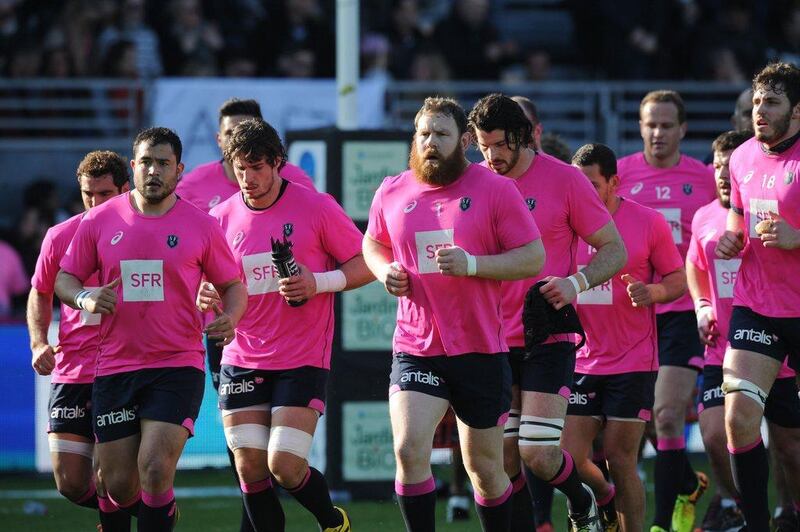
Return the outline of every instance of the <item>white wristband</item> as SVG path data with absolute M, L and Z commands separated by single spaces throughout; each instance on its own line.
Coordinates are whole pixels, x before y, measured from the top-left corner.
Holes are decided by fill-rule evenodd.
M 316 293 L 333 292 L 340 292 L 346 287 L 347 281 L 345 273 L 338 269 L 333 271 L 321 272 L 314 272 L 313 274 L 316 284 Z
M 566 278 L 572 283 L 572 284 L 575 290 L 576 294 L 580 294 L 582 291 L 580 287 L 580 285 L 578 281 L 574 275 L 571 275 Z
M 86 297 L 90 294 L 89 290 L 84 289 L 79 292 L 75 297 L 75 305 L 79 308 L 83 310 L 85 310 L 83 304 L 84 301 Z
M 696 300 L 694 304 L 695 308 L 695 312 L 699 315 L 700 311 L 704 308 L 712 306 L 711 301 L 707 298 L 701 297 Z
M 466 256 L 467 264 L 467 276 L 475 276 L 477 273 L 477 261 L 475 256 L 465 251 L 464 251 Z
M 584 285 L 584 289 L 581 291 L 585 291 L 590 288 L 590 284 L 587 278 L 583 272 L 579 271 L 574 275 L 578 276 L 578 275 L 582 278 Z

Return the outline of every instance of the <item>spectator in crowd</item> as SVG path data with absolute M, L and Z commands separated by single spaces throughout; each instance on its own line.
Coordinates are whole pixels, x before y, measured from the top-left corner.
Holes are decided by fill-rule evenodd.
M 28 292 L 29 286 L 29 279 L 20 256 L 14 248 L 4 241 L 0 240 L 0 285 L 0 322 L 8 319 L 17 314 L 14 309 L 21 308 L 20 304 L 22 300 L 20 296 Z
M 486 0 L 456 0 L 449 16 L 440 22 L 434 30 L 433 40 L 444 55 L 456 79 L 478 80 L 483 79 L 497 79 L 502 66 L 507 64 L 516 56 L 516 45 L 509 41 L 503 41 L 497 29 L 489 18 L 490 3 Z
M 392 78 L 388 70 L 390 45 L 388 40 L 385 36 L 375 33 L 371 33 L 364 35 L 361 44 L 361 78 L 388 80 Z
M 43 178 L 29 184 L 23 191 L 23 211 L 16 228 L 16 239 L 15 246 L 21 254 L 25 270 L 29 274 L 33 272 L 42 241 L 47 230 L 52 226 L 66 219 L 69 215 L 60 208 L 60 198 L 55 184 L 48 179 Z
M 317 57 L 312 49 L 299 47 L 285 49 L 278 58 L 278 73 L 280 77 L 291 78 L 314 78 L 317 67 Z
M 335 42 L 329 26 L 335 18 L 331 12 L 330 17 L 326 15 L 318 0 L 285 0 L 277 7 L 265 30 L 261 30 L 262 38 L 258 48 L 262 54 L 262 67 L 266 74 L 292 75 L 290 77 L 333 77 L 335 73 Z M 304 64 L 296 68 L 286 64 L 287 58 L 295 57 Z M 311 76 L 305 75 L 311 67 Z
M 98 55 L 104 58 L 108 57 L 108 52 L 116 42 L 128 41 L 133 44 L 135 51 L 137 77 L 146 79 L 156 77 L 162 74 L 162 67 L 158 36 L 145 22 L 145 0 L 124 0 L 120 9 L 117 10 L 114 24 L 107 26 L 97 38 Z
M 166 40 L 163 48 L 165 69 L 168 75 L 190 75 L 194 74 L 211 75 L 216 73 L 219 53 L 224 45 L 224 41 L 216 23 L 205 18 L 201 2 L 197 0 L 173 0 L 170 4 L 172 20 L 169 33 L 165 36 Z
M 445 81 L 451 79 L 451 70 L 446 61 L 445 57 L 436 49 L 432 47 L 424 47 L 417 51 L 412 60 L 410 71 L 411 79 L 415 81 Z
M 425 43 L 429 36 L 424 33 L 420 21 L 418 9 L 418 2 L 414 0 L 394 0 L 390 17 L 390 24 L 387 32 L 390 44 L 389 59 L 389 69 L 393 77 L 397 79 L 409 79 L 411 75 L 411 70 L 414 59 L 421 46 Z

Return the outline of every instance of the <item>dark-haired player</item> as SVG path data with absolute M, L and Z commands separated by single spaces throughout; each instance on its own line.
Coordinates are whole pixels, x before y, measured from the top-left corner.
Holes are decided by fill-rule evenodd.
M 506 424 L 504 449 L 506 472 L 513 478 L 519 502 L 515 499 L 515 513 L 524 507 L 524 476 L 520 474 L 520 454 L 527 465 L 538 477 L 552 484 L 567 496 L 573 525 L 578 531 L 602 529 L 591 491 L 582 485 L 571 455 L 559 447 L 575 365 L 575 347 L 571 334 L 553 337 L 530 353 L 525 352 L 521 316 L 525 293 L 539 278 L 548 281 L 541 291 L 556 309 L 575 302 L 578 294 L 608 280 L 625 263 L 625 250 L 613 220 L 586 177 L 577 169 L 530 148 L 531 125 L 516 102 L 501 94 L 491 94 L 478 101 L 469 115 L 469 123 L 488 168 L 512 181 L 522 194 L 530 215 L 540 228 L 547 255 L 545 266 L 538 277 L 503 283 L 503 315 L 514 380 L 511 416 Z M 578 272 L 575 260 L 578 236 L 599 250 L 591 262 Z M 611 505 L 613 491 L 595 494 L 601 506 Z M 522 516 L 518 526 L 524 526 Z
M 215 307 L 216 318 L 204 330 L 225 343 L 233 339 L 235 326 L 246 307 L 246 291 L 239 278 L 239 270 L 214 219 L 174 195 L 177 181 L 182 170 L 180 138 L 167 128 L 149 128 L 139 133 L 134 141 L 132 165 L 135 189 L 92 209 L 83 218 L 61 263 L 55 286 L 58 297 L 70 307 L 101 315 L 96 375 L 92 393 L 93 423 L 98 461 L 109 497 L 129 513 L 138 515 L 139 531 L 170 531 L 177 516 L 173 486 L 176 465 L 199 411 L 204 385 L 201 316 L 195 307 L 195 298 L 203 275 L 222 295 L 222 304 Z M 97 271 L 99 288 L 84 289 L 84 282 Z

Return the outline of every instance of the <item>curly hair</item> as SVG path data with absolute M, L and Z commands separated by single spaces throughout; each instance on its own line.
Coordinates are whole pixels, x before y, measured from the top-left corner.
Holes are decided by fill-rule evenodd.
M 740 131 L 730 130 L 732 131 L 727 131 L 719 135 L 712 143 L 712 151 L 716 152 L 720 151 L 730 151 L 735 149 L 753 136 L 753 132 L 748 130 Z
M 772 62 L 762 69 L 753 79 L 752 86 L 754 92 L 760 89 L 770 90 L 778 94 L 786 93 L 792 108 L 800 102 L 800 69 L 792 64 L 784 62 Z
M 249 118 L 236 125 L 231 134 L 223 155 L 228 162 L 232 162 L 236 158 L 241 157 L 250 163 L 263 159 L 271 166 L 281 169 L 285 166 L 288 156 L 285 148 L 276 130 L 264 120 L 259 118 Z
M 427 97 L 424 101 L 422 106 L 417 113 L 414 120 L 414 125 L 416 130 L 420 118 L 425 114 L 439 114 L 450 117 L 454 120 L 457 126 L 459 136 L 467 132 L 467 120 L 465 111 L 455 99 L 446 97 L 434 96 L 436 97 Z
M 527 148 L 531 140 L 533 126 L 527 118 L 519 104 L 507 96 L 499 93 L 494 93 L 483 97 L 475 105 L 469 115 L 469 125 L 473 131 L 480 130 L 486 132 L 503 129 L 506 143 L 511 150 L 516 151 L 522 148 Z
M 125 160 L 117 152 L 97 150 L 86 154 L 79 164 L 76 171 L 76 175 L 79 180 L 82 176 L 86 176 L 96 178 L 109 174 L 111 174 L 114 185 L 120 190 L 129 181 L 128 166 Z

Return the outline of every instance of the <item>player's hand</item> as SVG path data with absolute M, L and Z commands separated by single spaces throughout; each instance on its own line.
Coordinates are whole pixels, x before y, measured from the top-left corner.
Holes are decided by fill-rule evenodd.
M 435 251 L 435 259 L 441 274 L 451 276 L 467 276 L 467 261 L 466 252 L 461 248 L 456 246 L 445 248 L 440 248 Z
M 117 277 L 115 280 L 103 286 L 94 289 L 87 295 L 83 301 L 83 309 L 90 313 L 108 315 L 114 313 L 117 301 L 117 297 L 116 288 L 121 284 L 121 278 Z
M 298 263 L 299 275 L 289 277 L 280 279 L 278 283 L 279 287 L 279 294 L 284 297 L 287 301 L 293 301 L 297 302 L 307 300 L 313 297 L 317 292 L 317 288 L 316 281 L 313 274 L 303 264 Z
M 714 348 L 717 344 L 717 339 L 720 334 L 717 325 L 717 321 L 712 306 L 705 306 L 700 309 L 697 314 L 697 327 L 700 340 L 703 344 Z
M 740 230 L 736 232 L 727 231 L 721 236 L 716 246 L 715 251 L 717 257 L 723 259 L 730 259 L 738 256 L 744 247 L 744 232 Z
M 621 275 L 621 280 L 626 283 L 626 290 L 633 307 L 646 307 L 654 304 L 653 295 L 648 285 L 628 274 Z
M 43 376 L 50 375 L 55 366 L 55 354 L 60 351 L 60 346 L 53 347 L 48 344 L 39 344 L 41 345 L 32 346 L 32 366 L 36 373 Z
M 540 292 L 545 298 L 547 302 L 553 306 L 557 310 L 573 302 L 577 298 L 577 293 L 573 285 L 568 279 L 559 277 L 549 276 L 543 279 L 547 283 L 540 288 Z
M 213 284 L 209 282 L 201 282 L 196 299 L 196 307 L 202 312 L 207 312 L 212 310 L 213 304 L 221 304 L 221 299 Z
M 211 307 L 215 315 L 215 319 L 205 327 L 204 332 L 211 338 L 220 340 L 216 345 L 221 347 L 230 344 L 235 336 L 235 325 L 231 317 L 222 310 L 220 304 L 214 303 Z
M 386 265 L 384 272 L 379 279 L 384 285 L 388 293 L 394 296 L 399 297 L 410 295 L 410 284 L 408 275 L 400 263 L 394 262 Z
M 800 231 L 794 228 L 787 222 L 777 214 L 769 212 L 771 222 L 769 229 L 760 235 L 764 247 L 775 248 L 790 250 L 800 247 Z

